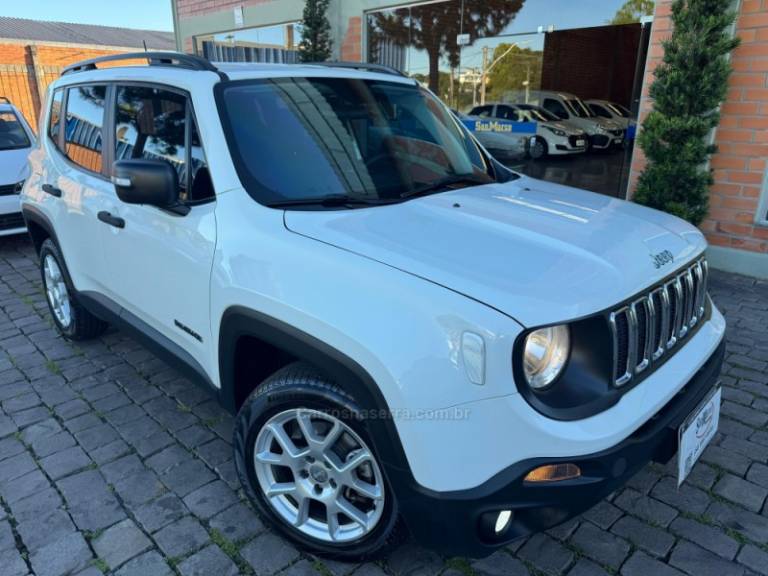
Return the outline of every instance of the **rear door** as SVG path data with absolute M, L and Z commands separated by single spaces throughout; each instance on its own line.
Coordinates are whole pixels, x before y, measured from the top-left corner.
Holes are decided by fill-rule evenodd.
M 110 127 L 113 135 L 115 161 L 126 159 L 153 159 L 169 162 L 179 174 L 179 199 L 190 208 L 185 216 L 146 205 L 130 205 L 119 201 L 113 186 L 106 209 L 114 221 L 122 222 L 122 228 L 106 222 L 101 224 L 101 238 L 109 279 L 107 283 L 108 295 L 133 316 L 181 347 L 198 360 L 205 357 L 210 338 L 209 299 L 210 276 L 216 239 L 215 196 L 192 106 L 187 94 L 171 87 L 142 84 L 116 84 L 113 104 L 114 120 Z

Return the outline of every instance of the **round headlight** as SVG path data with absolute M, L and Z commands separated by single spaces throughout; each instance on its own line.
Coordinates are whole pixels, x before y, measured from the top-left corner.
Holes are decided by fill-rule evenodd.
M 536 330 L 528 335 L 525 341 L 523 357 L 523 366 L 526 379 L 532 389 L 541 390 L 552 384 L 562 371 L 567 361 L 570 351 L 570 335 L 568 326 L 561 325 Z

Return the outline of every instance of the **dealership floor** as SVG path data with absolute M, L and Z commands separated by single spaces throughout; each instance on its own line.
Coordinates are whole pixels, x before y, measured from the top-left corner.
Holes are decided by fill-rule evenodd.
M 233 466 L 230 442 L 232 419 L 204 394 L 131 339 L 114 330 L 95 342 L 72 344 L 60 339 L 51 326 L 31 245 L 22 237 L 0 239 L 0 575 L 5 576 L 115 573 L 121 576 L 266 574 L 305 575 L 487 575 L 565 574 L 579 576 L 608 574 L 722 576 L 768 572 L 768 283 L 714 271 L 711 284 L 713 298 L 727 316 L 729 341 L 720 432 L 688 480 L 678 491 L 672 467 L 648 466 L 626 487 L 576 520 L 513 545 L 484 560 L 446 559 L 408 543 L 380 563 L 355 566 L 306 557 L 264 527 L 243 497 Z
M 535 178 L 555 183 L 589 190 L 614 197 L 625 198 L 632 152 L 630 148 L 626 150 L 594 151 L 582 154 L 555 156 L 549 156 L 539 160 L 526 159 L 516 160 L 503 160 L 504 164 L 513 169 Z

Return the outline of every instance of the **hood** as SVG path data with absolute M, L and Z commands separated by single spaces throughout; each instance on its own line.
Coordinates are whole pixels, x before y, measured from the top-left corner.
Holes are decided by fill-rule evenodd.
M 564 122 L 550 121 L 552 122 L 539 122 L 544 126 L 549 126 L 553 128 L 561 130 L 565 132 L 569 135 L 583 135 L 586 133 L 581 129 L 572 125 L 567 124 Z
M 26 179 L 29 174 L 28 158 L 31 148 L 23 148 L 25 149 L 4 150 L 0 150 L 0 185 L 6 185 L 15 183 Z
M 511 182 L 471 187 L 420 198 L 395 205 L 339 211 L 286 211 L 285 222 L 289 230 L 411 273 L 485 303 L 529 327 L 573 319 L 603 310 L 637 293 L 699 255 L 707 245 L 699 230 L 679 219 L 645 207 L 585 191 L 523 177 Z M 673 262 L 656 269 L 653 256 L 667 249 L 674 257 Z

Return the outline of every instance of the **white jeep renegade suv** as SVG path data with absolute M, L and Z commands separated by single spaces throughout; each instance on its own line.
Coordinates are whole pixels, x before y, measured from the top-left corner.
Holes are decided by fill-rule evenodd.
M 97 336 L 108 323 L 127 329 L 212 392 L 237 417 L 233 448 L 240 477 L 255 506 L 279 531 L 310 551 L 344 559 L 372 557 L 390 548 L 406 533 L 445 553 L 482 556 L 523 535 L 554 526 L 599 501 L 652 460 L 666 461 L 679 450 L 681 480 L 716 430 L 725 322 L 706 294 L 705 239 L 697 229 L 676 218 L 631 203 L 523 177 L 495 163 L 439 100 L 412 80 L 375 65 L 215 65 L 187 54 L 147 53 L 119 57 L 148 59 L 149 66 L 98 68 L 103 59 L 71 66 L 52 86 L 41 125 L 49 127 L 31 155 L 31 175 L 23 191 L 23 212 L 39 256 L 45 289 L 57 328 L 71 340 Z

